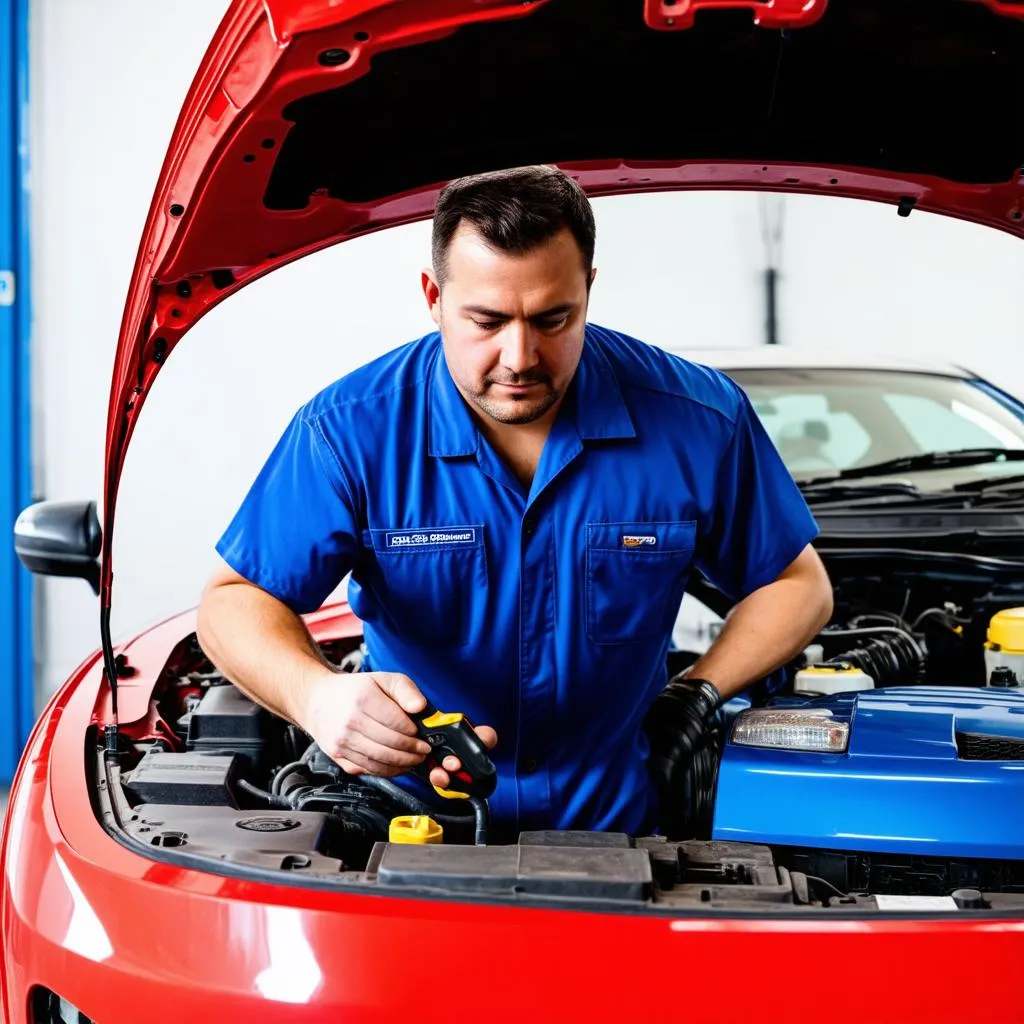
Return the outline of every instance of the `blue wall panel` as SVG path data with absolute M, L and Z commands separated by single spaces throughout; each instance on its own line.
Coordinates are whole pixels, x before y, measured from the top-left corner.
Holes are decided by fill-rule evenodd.
M 29 350 L 30 329 L 28 195 L 28 0 L 0 0 L 0 784 L 10 781 L 35 717 L 31 620 L 32 598 L 31 576 L 18 563 L 12 544 L 13 523 L 19 511 L 31 501 Z

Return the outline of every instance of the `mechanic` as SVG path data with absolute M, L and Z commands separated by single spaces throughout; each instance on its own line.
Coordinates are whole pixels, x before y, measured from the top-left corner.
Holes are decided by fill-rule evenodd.
M 421 274 L 423 291 L 437 331 L 397 349 L 328 386 L 296 413 L 216 548 L 224 562 L 204 590 L 198 620 L 199 641 L 218 668 L 256 701 L 302 728 L 347 772 L 396 776 L 422 761 L 428 749 L 408 716 L 426 705 L 466 713 L 491 749 L 500 780 L 491 802 L 492 822 L 507 829 L 578 828 L 637 832 L 652 827 L 657 794 L 646 767 L 645 713 L 666 685 L 666 652 L 690 570 L 697 569 L 737 603 L 715 643 L 673 687 L 681 746 L 696 745 L 718 704 L 793 658 L 829 619 L 833 592 L 811 542 L 817 531 L 813 518 L 743 392 L 724 375 L 586 321 L 596 232 L 592 209 L 580 185 L 554 167 L 539 165 L 454 180 L 439 195 L 433 220 L 432 267 Z M 344 675 L 321 655 L 299 616 L 318 608 L 350 571 L 349 602 L 364 625 L 369 671 Z M 430 778 L 443 789 L 457 764 L 449 758 Z

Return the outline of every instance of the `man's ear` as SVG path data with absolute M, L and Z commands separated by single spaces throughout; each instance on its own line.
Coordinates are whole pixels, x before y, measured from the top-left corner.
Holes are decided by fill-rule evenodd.
M 436 325 L 440 328 L 441 324 L 440 309 L 440 286 L 432 268 L 427 267 L 422 270 L 421 281 L 423 292 L 427 302 L 431 317 Z
M 595 279 L 597 275 L 597 267 L 592 267 L 590 273 L 590 278 L 588 288 L 592 286 Z

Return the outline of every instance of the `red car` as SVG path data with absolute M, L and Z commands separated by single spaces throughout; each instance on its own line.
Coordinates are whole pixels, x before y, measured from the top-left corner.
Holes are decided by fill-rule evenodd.
M 1024 5 L 1014 0 L 235 0 L 212 42 L 178 119 L 139 249 L 117 348 L 108 415 L 102 530 L 93 504 L 42 504 L 25 511 L 16 530 L 19 554 L 32 571 L 90 579 L 100 596 L 100 643 L 44 708 L 13 784 L 2 844 L 2 1008 L 5 1022 L 382 1021 L 415 1015 L 454 1020 L 607 1020 L 632 1017 L 775 1021 L 1024 1022 L 1024 844 L 1021 840 L 1024 698 L 1008 661 L 985 676 L 980 653 L 996 574 L 1007 606 L 1024 605 L 1024 561 L 1011 476 L 999 492 L 1001 524 L 938 556 L 920 529 L 891 568 L 857 541 L 823 538 L 821 553 L 844 589 L 911 572 L 950 604 L 908 623 L 870 642 L 922 690 L 863 693 L 805 717 L 795 693 L 768 713 L 822 734 L 837 778 L 872 722 L 917 711 L 946 730 L 944 772 L 974 783 L 942 856 L 900 851 L 840 825 L 800 849 L 749 828 L 750 807 L 738 800 L 745 732 L 738 707 L 720 769 L 702 782 L 719 801 L 712 826 L 698 816 L 682 839 L 581 834 L 523 836 L 518 846 L 410 845 L 385 842 L 396 794 L 340 776 L 295 728 L 271 717 L 219 678 L 196 643 L 192 612 L 166 621 L 114 649 L 108 619 L 117 596 L 110 556 L 119 478 L 134 427 L 164 362 L 203 313 L 254 279 L 316 250 L 367 232 L 430 216 L 439 185 L 459 174 L 542 161 L 559 162 L 596 195 L 670 189 L 756 189 L 841 196 L 890 204 L 896 217 L 932 210 L 1024 236 L 1024 144 L 1021 129 Z M 337 662 L 357 656 L 361 625 L 342 604 L 307 617 L 313 636 Z M 906 772 L 893 788 L 835 787 L 856 816 L 920 780 Z M 922 634 L 935 627 L 948 645 L 976 640 L 976 658 L 946 647 L 926 665 Z M 987 858 L 970 844 L 989 826 L 1001 852 Z M 1014 616 L 1001 618 L 1001 648 L 1012 663 Z M 911 814 L 900 840 L 935 840 Z M 995 515 L 975 491 L 956 499 L 980 516 Z M 984 731 L 993 721 L 1019 732 L 995 738 Z M 803 753 L 785 763 L 807 767 L 820 753 Z

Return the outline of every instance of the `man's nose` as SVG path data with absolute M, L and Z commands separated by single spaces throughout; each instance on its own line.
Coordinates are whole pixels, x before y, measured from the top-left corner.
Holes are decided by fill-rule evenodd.
M 514 373 L 519 374 L 527 372 L 539 363 L 538 342 L 532 327 L 528 322 L 512 321 L 502 333 L 502 345 L 501 362 L 504 367 Z

